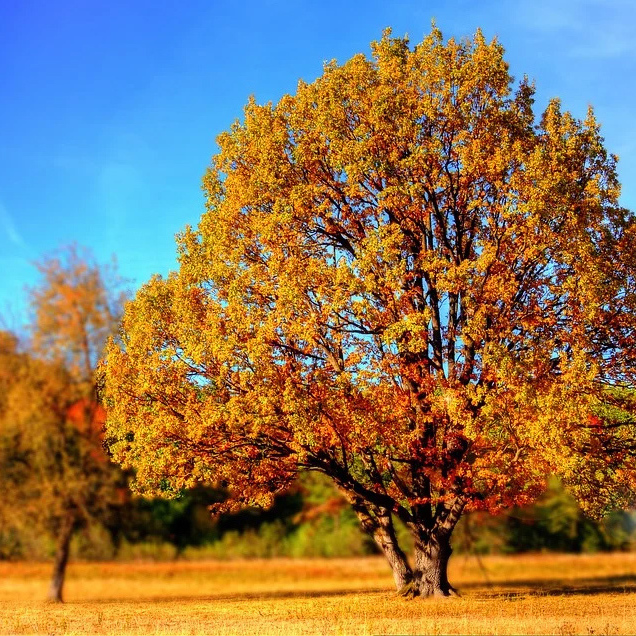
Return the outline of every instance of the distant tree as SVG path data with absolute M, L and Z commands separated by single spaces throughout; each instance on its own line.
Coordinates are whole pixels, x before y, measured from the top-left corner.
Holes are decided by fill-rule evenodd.
M 49 599 L 61 602 L 65 573 L 72 536 L 91 519 L 106 519 L 113 507 L 121 503 L 126 483 L 121 470 L 109 460 L 103 448 L 104 409 L 96 402 L 93 370 L 107 336 L 114 332 L 121 310 L 123 297 L 116 291 L 117 279 L 107 280 L 108 269 L 97 265 L 88 253 L 72 247 L 38 263 L 42 282 L 29 292 L 34 321 L 30 324 L 31 340 L 20 347 L 17 339 L 7 332 L 0 335 L 0 476 L 5 488 L 0 507 L 11 514 L 16 522 L 36 524 L 56 538 L 57 545 Z
M 201 481 L 226 484 L 233 497 L 224 505 L 265 504 L 292 482 L 300 468 L 324 473 L 336 483 L 390 562 L 397 589 L 409 595 L 452 595 L 447 575 L 451 533 L 465 509 L 496 510 L 533 501 L 545 488 L 547 475 L 558 474 L 590 515 L 630 502 L 634 478 L 634 409 L 623 400 L 616 407 L 625 417 L 603 415 L 608 386 L 634 386 L 635 224 L 633 214 L 619 207 L 615 157 L 607 153 L 592 111 L 580 122 L 552 100 L 539 120 L 533 114 L 533 88 L 524 78 L 515 89 L 500 45 L 477 33 L 473 39 L 444 41 L 436 29 L 412 50 L 406 39 L 386 37 L 372 46 L 372 60 L 359 54 L 343 65 L 327 64 L 321 77 L 274 105 L 247 104 L 244 119 L 218 138 L 220 149 L 203 181 L 208 205 L 196 231 L 189 228 L 179 237 L 179 272 L 150 280 L 127 308 L 120 341 L 110 343 L 104 370 L 109 442 L 118 461 L 137 470 L 138 488 L 166 494 Z M 402 520 L 415 540 L 413 567 L 395 536 L 394 516 Z
M 94 391 L 94 371 L 108 337 L 115 333 L 127 293 L 122 288 L 123 282 L 117 273 L 115 264 L 98 265 L 90 251 L 74 244 L 38 261 L 36 266 L 41 276 L 41 283 L 28 291 L 32 313 L 31 330 L 33 351 L 39 356 L 62 365 L 79 385 L 90 393 Z

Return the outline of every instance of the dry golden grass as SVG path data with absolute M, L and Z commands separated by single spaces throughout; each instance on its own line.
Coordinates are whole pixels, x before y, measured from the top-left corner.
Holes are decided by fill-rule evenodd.
M 404 600 L 395 596 L 388 567 L 381 558 L 326 560 L 298 560 L 108 564 L 80 563 L 69 566 L 65 605 L 50 605 L 41 601 L 47 590 L 49 565 L 0 563 L 0 633 L 86 634 L 445 634 L 450 633 L 473 634 L 636 634 L 636 553 L 590 556 L 549 555 L 484 558 L 482 564 L 474 558 L 453 557 L 450 578 L 459 587 L 463 597 L 449 600 Z

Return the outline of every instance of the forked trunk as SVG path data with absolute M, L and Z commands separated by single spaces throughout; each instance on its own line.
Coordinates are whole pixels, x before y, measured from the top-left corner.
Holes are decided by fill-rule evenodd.
M 448 502 L 436 512 L 434 523 L 426 525 L 412 524 L 410 529 L 415 539 L 414 554 L 414 565 L 412 582 L 404 591 L 407 595 L 425 597 L 443 597 L 458 596 L 457 592 L 450 584 L 448 580 L 448 564 L 452 551 L 450 540 L 453 531 L 466 505 L 466 498 L 459 496 Z
M 75 527 L 75 521 L 72 517 L 68 517 L 63 522 L 60 531 L 54 563 L 52 578 L 50 584 L 48 596 L 48 601 L 59 603 L 63 602 L 62 594 L 70 548 L 70 544 Z
M 435 522 L 419 523 L 414 520 L 407 521 L 407 525 L 415 539 L 413 562 L 413 569 L 399 545 L 393 524 L 391 511 L 387 508 L 370 505 L 361 498 L 345 492 L 349 498 L 364 530 L 373 538 L 386 557 L 392 571 L 398 594 L 407 597 L 445 597 L 456 596 L 457 592 L 448 582 L 448 564 L 451 553 L 450 538 L 454 528 L 461 515 L 465 505 L 465 500 L 459 497 L 450 502 L 438 511 Z

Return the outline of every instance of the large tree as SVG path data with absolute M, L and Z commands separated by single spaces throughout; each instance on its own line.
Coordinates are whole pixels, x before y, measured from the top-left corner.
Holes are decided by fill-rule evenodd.
M 120 342 L 111 343 L 104 369 L 110 443 L 117 460 L 136 469 L 139 488 L 167 494 L 201 481 L 223 483 L 232 493 L 230 504 L 264 504 L 293 481 L 299 469 L 318 470 L 333 479 L 390 562 L 397 589 L 411 595 L 452 595 L 447 573 L 451 533 L 464 510 L 500 508 L 533 500 L 545 487 L 547 474 L 559 474 L 590 515 L 627 503 L 633 478 L 633 410 L 625 390 L 633 386 L 634 216 L 619 207 L 615 157 L 607 153 L 592 111 L 580 122 L 552 100 L 538 120 L 533 113 L 533 88 L 525 79 L 514 85 L 500 44 L 482 37 L 445 42 L 436 28 L 417 47 L 388 33 L 373 46 L 371 59 L 359 54 L 343 65 L 327 64 L 321 77 L 272 105 L 247 104 L 244 117 L 218 138 L 220 149 L 203 180 L 208 205 L 197 229 L 188 228 L 178 239 L 180 271 L 148 282 L 126 310 Z M 416 542 L 412 565 L 396 540 L 395 516 L 407 526 Z
M 98 265 L 89 253 L 76 247 L 70 247 L 40 261 L 37 265 L 43 279 L 29 293 L 33 317 L 30 327 L 30 338 L 21 344 L 12 334 L 0 331 L 0 478 L 4 487 L 0 513 L 9 523 L 34 525 L 54 538 L 56 547 L 53 574 L 48 597 L 53 601 L 61 601 L 72 536 L 91 520 L 105 521 L 121 502 L 126 482 L 120 469 L 110 461 L 103 449 L 104 409 L 97 404 L 93 372 L 107 336 L 114 331 L 120 316 L 123 298 L 118 291 L 117 276 L 110 276 L 108 268 Z

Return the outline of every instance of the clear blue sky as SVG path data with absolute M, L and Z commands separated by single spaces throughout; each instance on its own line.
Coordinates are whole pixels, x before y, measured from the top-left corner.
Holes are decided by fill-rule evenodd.
M 469 35 L 480 25 L 488 38 L 497 36 L 504 45 L 514 76 L 528 75 L 537 82 L 539 109 L 550 96 L 560 96 L 566 109 L 583 118 L 588 104 L 594 104 L 609 150 L 619 155 L 624 206 L 636 209 L 636 0 L 457 0 L 452 2 L 417 0 L 320 1 L 290 0 L 0 0 L 0 311 L 14 328 L 24 314 L 23 287 L 37 280 L 32 262 L 57 247 L 74 241 L 91 248 L 100 262 L 116 253 L 121 271 L 137 287 L 156 272 L 165 274 L 175 266 L 174 235 L 187 223 L 195 224 L 204 208 L 199 182 L 216 147 L 214 138 L 240 116 L 250 93 L 263 103 L 294 91 L 299 77 L 309 82 L 319 76 L 324 61 L 335 58 L 342 62 L 357 52 L 368 51 L 370 41 L 379 38 L 384 27 L 391 26 L 397 36 L 407 34 L 415 44 L 429 31 L 432 17 L 447 37 Z

